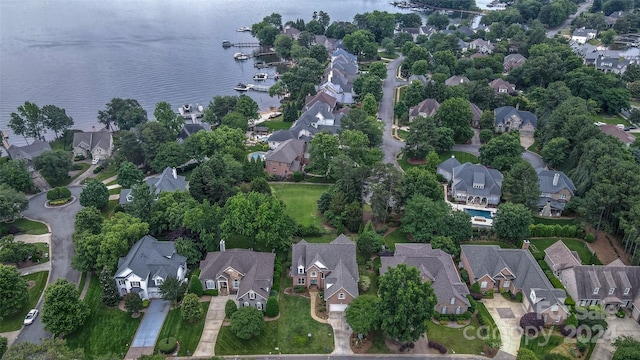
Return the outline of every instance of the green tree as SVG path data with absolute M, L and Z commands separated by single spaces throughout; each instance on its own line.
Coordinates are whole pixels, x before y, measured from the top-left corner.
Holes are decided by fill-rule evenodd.
M 141 144 L 138 140 L 138 136 L 134 133 L 130 131 L 119 131 L 117 136 L 114 140 L 115 146 L 118 150 L 117 151 L 117 158 L 126 161 L 128 161 L 134 164 L 139 165 L 144 164 L 144 151 Z
M 412 198 L 416 195 L 422 195 L 434 201 L 440 200 L 444 197 L 443 189 L 437 180 L 435 173 L 423 168 L 413 167 L 406 171 L 404 178 L 399 186 L 396 207 L 399 209 L 407 203 Z
M 530 210 L 522 204 L 516 204 L 507 202 L 500 205 L 494 219 L 493 227 L 499 237 L 512 241 L 522 240 L 529 235 L 529 225 L 533 222 Z
M 237 305 L 234 300 L 227 300 L 227 301 L 225 304 L 225 316 L 229 319 L 231 319 L 232 316 L 238 309 Z
M 129 99 L 113 98 L 106 106 L 105 110 L 100 110 L 98 113 L 98 122 L 105 125 L 109 130 L 114 130 L 114 126 L 121 130 L 128 130 L 139 125 L 147 122 L 147 113 L 138 102 L 137 100 Z
M 55 150 L 53 151 L 46 152 L 33 159 L 33 162 L 35 169 L 39 170 L 42 175 L 51 182 L 61 182 L 69 177 L 68 172 L 71 170 L 72 162 L 70 153 L 62 150 Z
M 376 116 L 378 110 L 378 106 L 377 102 L 375 98 L 372 94 L 366 93 L 362 101 L 362 109 L 370 116 Z
M 197 267 L 200 261 L 202 256 L 195 243 L 190 239 L 181 237 L 175 240 L 175 245 L 176 251 L 178 254 L 186 257 L 189 268 Z
M 28 208 L 28 201 L 24 194 L 13 189 L 6 184 L 0 183 L 0 220 L 5 221 L 10 221 L 14 219 L 19 216 L 22 211 Z
M 94 207 L 84 207 L 76 214 L 75 221 L 75 232 L 80 233 L 87 232 L 91 234 L 96 234 L 100 233 L 104 219 L 98 209 Z
M 180 306 L 181 308 L 182 319 L 188 322 L 193 323 L 203 318 L 204 312 L 200 304 L 198 295 L 192 293 L 188 293 L 184 298 Z
M 374 62 L 369 65 L 368 73 L 369 73 L 376 76 L 381 79 L 386 79 L 387 75 L 387 67 L 385 63 L 378 61 L 379 62 Z
M 373 148 L 382 144 L 382 130 L 380 125 L 375 116 L 368 116 L 364 110 L 358 108 L 354 108 L 345 116 L 341 120 L 341 128 L 345 130 L 359 131 L 365 134 L 369 141 L 368 145 Z
M 169 130 L 176 137 L 181 130 L 184 123 L 184 119 L 180 115 L 173 111 L 170 104 L 167 102 L 162 101 L 162 102 L 157 103 L 154 112 L 154 116 L 158 123 L 159 123 Z
M 129 293 L 124 296 L 124 306 L 126 310 L 129 314 L 133 316 L 135 314 L 139 313 L 143 308 L 143 303 L 141 298 L 138 294 L 134 293 Z
M 473 131 L 471 127 L 472 114 L 470 108 L 469 101 L 461 98 L 451 98 L 444 101 L 440 106 L 436 114 L 436 118 L 440 125 L 450 128 L 454 131 L 454 138 L 457 143 L 466 143 L 473 135 Z
M 427 20 L 427 25 L 431 25 L 435 27 L 439 30 L 443 30 L 446 29 L 449 24 L 449 18 L 447 15 L 433 12 L 435 13 L 430 14 Z
M 233 111 L 222 118 L 221 124 L 230 127 L 228 128 L 238 129 L 246 131 L 248 124 L 248 120 L 244 115 L 237 111 Z
M 284 34 L 280 34 L 276 36 L 274 43 L 274 48 L 277 54 L 280 58 L 287 59 L 291 57 L 291 50 L 294 40 L 288 36 Z
M 412 159 L 424 159 L 427 155 L 427 154 L 435 149 L 433 144 L 436 136 L 436 121 L 430 117 L 419 116 L 414 118 L 409 127 L 409 132 L 406 138 L 405 147 L 405 151 L 408 157 Z
M 423 242 L 429 242 L 434 236 L 447 235 L 446 231 L 447 227 L 447 219 L 450 215 L 451 211 L 450 207 L 442 201 L 434 201 L 421 194 L 416 194 L 408 201 L 405 207 L 405 215 L 402 219 L 401 231 L 405 233 L 411 234 L 414 241 Z
M 356 243 L 358 251 L 363 255 L 365 259 L 368 259 L 374 254 L 381 250 L 383 242 L 382 241 L 382 237 L 378 234 L 377 234 L 373 228 L 371 221 L 369 221 L 365 226 L 362 232 L 358 238 Z
M 76 284 L 64 279 L 57 279 L 54 283 L 48 286 L 45 291 L 44 301 L 42 309 L 42 316 L 41 318 L 46 330 L 54 334 L 54 336 L 63 336 L 70 333 L 81 326 L 82 326 L 89 314 L 89 309 L 86 303 L 80 300 L 79 293 L 76 289 Z
M 17 160 L 9 160 L 0 167 L 0 182 L 8 185 L 17 191 L 24 192 L 34 192 L 35 188 L 34 184 L 29 172 L 25 161 L 15 159 Z
M 54 338 L 52 339 L 42 339 L 41 344 L 36 344 L 29 342 L 20 342 L 15 344 L 9 348 L 2 358 L 5 360 L 20 360 L 29 359 L 38 360 L 45 359 L 68 360 L 82 360 L 86 359 L 82 348 L 78 349 L 71 349 L 66 345 L 66 341 L 58 338 Z
M 168 276 L 159 287 L 159 291 L 163 299 L 170 301 L 174 306 L 181 299 L 185 292 L 187 284 L 178 280 L 175 276 Z
M 66 130 L 70 128 L 74 125 L 74 121 L 71 117 L 67 115 L 65 109 L 60 108 L 54 105 L 46 105 L 41 109 L 41 113 L 43 117 L 43 122 L 45 127 L 53 131 L 57 140 L 59 133 L 64 134 Z
M 119 185 L 123 188 L 128 189 L 132 188 L 135 184 L 139 184 L 143 180 L 144 176 L 142 170 L 138 169 L 136 165 L 128 161 L 123 161 L 120 165 L 118 169 L 117 176 L 117 181 Z
M 0 262 L 9 263 L 15 263 L 17 267 L 20 262 L 26 261 L 29 256 L 34 256 L 38 253 L 35 244 L 22 242 L 23 241 L 15 241 L 14 235 L 9 235 L 0 239 Z
M 264 327 L 263 313 L 259 310 L 253 307 L 243 307 L 234 312 L 231 318 L 231 331 L 238 338 L 246 340 L 261 334 Z
M 400 264 L 396 267 L 389 268 L 385 274 L 379 278 L 379 299 L 378 313 L 380 320 L 380 329 L 390 338 L 397 339 L 401 341 L 412 342 L 416 340 L 426 332 L 426 322 L 431 319 L 436 300 L 433 290 L 428 282 L 423 282 L 417 268 Z
M 539 188 L 537 172 L 526 160 L 520 160 L 512 166 L 510 170 L 505 173 L 502 188 L 504 199 L 513 203 L 522 204 L 530 209 L 534 209 L 537 205 L 540 192 Z
M 158 122 L 150 122 L 140 127 L 140 138 L 141 146 L 144 152 L 144 160 L 147 165 L 151 164 L 160 150 L 170 142 L 174 142 L 175 138 L 169 130 Z
M 209 200 L 209 202 L 224 205 L 228 198 L 234 195 L 236 192 L 234 185 L 239 182 L 242 176 L 241 171 L 242 165 L 231 157 L 219 155 L 213 156 L 207 161 L 201 164 L 193 170 L 189 184 L 189 193 L 198 201 Z
M 198 297 L 203 295 L 204 291 L 202 283 L 197 275 L 193 274 L 195 275 L 192 275 L 189 281 L 189 293 L 195 294 Z
M 270 296 L 267 301 L 266 307 L 265 310 L 265 315 L 268 317 L 275 317 L 279 315 L 279 305 L 277 297 L 273 296 Z
M 149 225 L 128 214 L 118 212 L 104 222 L 101 232 L 97 237 L 96 241 L 99 246 L 99 251 L 93 265 L 93 270 L 106 268 L 113 272 L 116 270 L 119 258 L 125 256 L 133 244 L 149 232 Z
M 15 134 L 22 135 L 26 140 L 27 137 L 39 140 L 43 140 L 43 134 L 45 131 L 45 126 L 44 117 L 38 105 L 27 101 L 18 107 L 18 113 L 11 113 L 11 118 L 8 125 Z
M 108 205 L 109 199 L 109 191 L 104 183 L 98 180 L 93 179 L 88 182 L 86 186 L 83 190 L 80 195 L 80 204 L 85 207 L 94 207 L 100 209 L 102 209 Z
M 415 75 L 425 75 L 428 73 L 429 69 L 429 64 L 427 60 L 418 60 L 413 63 L 411 67 L 411 73 Z
M 329 170 L 329 165 L 332 158 L 338 154 L 339 150 L 339 142 L 338 138 L 330 134 L 322 132 L 319 132 L 310 142 L 309 151 L 310 159 L 317 171 L 323 174 L 327 177 Z
M 379 326 L 378 308 L 380 302 L 377 296 L 369 295 L 360 295 L 350 303 L 345 311 L 345 317 L 347 322 L 354 332 L 365 335 Z
M 456 245 L 454 241 L 448 236 L 434 236 L 430 242 L 433 249 L 439 249 L 453 256 L 457 256 L 459 253 L 459 249 Z
M 130 193 L 132 200 L 126 205 L 127 213 L 143 221 L 148 222 L 150 221 L 152 212 L 151 211 L 156 195 L 156 191 L 155 186 L 150 186 L 147 182 L 142 182 L 133 186 Z
M 8 339 L 5 337 L 0 337 L 0 359 L 4 355 L 7 350 L 8 346 Z
M 539 360 L 538 358 L 533 351 L 530 350 L 525 348 L 521 348 L 520 350 L 519 348 L 517 355 L 516 360 Z
M 203 117 L 203 121 L 207 123 L 214 124 L 219 124 L 224 116 L 233 111 L 236 106 L 238 100 L 238 96 L 215 96 L 209 103 L 207 107 L 204 111 Z
M 28 291 L 27 282 L 22 278 L 20 273 L 16 267 L 7 265 L 0 264 L 0 319 L 1 319 L 14 314 L 21 309 L 28 299 Z
M 159 173 L 168 167 L 174 168 L 178 167 L 184 163 L 189 160 L 185 153 L 185 150 L 183 145 L 176 142 L 168 142 L 162 146 L 151 163 L 151 168 L 155 171 Z
M 258 108 L 258 104 L 250 97 L 246 95 L 240 95 L 234 109 L 235 112 L 238 112 L 244 116 L 248 120 L 255 119 L 259 119 Z
M 357 94 L 361 95 L 368 94 L 372 94 L 378 102 L 382 100 L 382 80 L 375 75 L 371 74 L 367 74 L 359 77 L 355 80 L 353 85 L 353 89 Z
M 614 354 L 612 360 L 640 360 L 640 352 L 638 349 L 640 342 L 632 337 L 627 335 L 624 335 L 617 338 L 613 344 L 616 349 Z
M 120 300 L 120 295 L 114 280 L 113 274 L 109 270 L 105 268 L 100 271 L 99 280 L 101 287 L 101 300 L 104 305 L 109 307 L 113 307 L 117 306 Z
M 503 134 L 503 135 L 492 138 L 489 142 L 481 146 L 479 150 L 480 155 L 479 159 L 481 164 L 490 166 L 501 171 L 508 170 L 516 163 L 520 160 L 523 150 L 518 137 L 510 134 Z

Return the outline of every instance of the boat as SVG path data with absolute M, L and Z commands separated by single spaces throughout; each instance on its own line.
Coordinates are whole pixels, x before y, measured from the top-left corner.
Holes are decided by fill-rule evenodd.
M 246 32 L 251 31 L 251 28 L 249 27 L 244 26 L 244 27 L 237 28 L 236 31 L 239 32 Z
M 222 42 L 222 46 L 225 48 L 231 47 L 232 45 L 233 44 L 229 41 L 227 40 L 225 40 Z
M 258 73 L 254 75 L 253 78 L 256 81 L 262 81 L 267 80 L 268 76 L 268 74 L 266 73 Z
M 249 55 L 239 52 L 234 54 L 234 59 L 237 60 L 247 60 L 249 59 Z
M 239 91 L 247 91 L 252 87 L 247 84 L 240 82 L 242 83 L 238 83 L 234 88 L 234 90 Z
M 274 75 L 274 80 L 277 81 L 280 79 L 280 75 L 277 71 Z
M 257 60 L 256 62 L 255 60 L 254 67 L 261 69 L 264 68 L 268 68 L 269 66 L 265 61 L 261 60 Z
M 204 107 L 203 106 L 198 104 L 194 107 L 190 104 L 184 104 L 178 108 L 178 111 L 181 116 L 186 119 L 191 119 L 195 121 L 195 119 L 200 118 L 202 117 L 204 112 Z

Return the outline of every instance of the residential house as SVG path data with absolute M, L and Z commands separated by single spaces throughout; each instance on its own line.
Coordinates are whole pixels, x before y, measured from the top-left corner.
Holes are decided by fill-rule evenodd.
M 502 249 L 496 245 L 461 245 L 461 262 L 464 268 L 468 273 L 471 284 L 479 283 L 480 292 L 495 291 L 507 291 L 513 294 L 522 293 L 524 309 L 529 312 L 536 312 L 542 316 L 546 325 L 561 325 L 570 313 L 564 303 L 567 296 L 564 290 L 554 288 L 528 249 L 529 242 L 525 241 L 522 249 Z
M 172 277 L 177 278 L 180 282 L 184 280 L 187 270 L 186 257 L 179 255 L 176 251 L 174 241 L 159 241 L 151 236 L 147 235 L 135 243 L 126 256 L 119 259 L 118 268 L 115 274 L 115 279 L 119 294 L 123 296 L 129 293 L 137 293 L 141 298 L 146 299 L 161 298 L 159 288 L 168 277 Z
M 464 41 L 460 39 L 458 39 L 457 42 L 458 47 L 462 53 L 468 51 L 469 47 L 469 43 Z
M 297 29 L 289 25 L 286 25 L 284 28 L 283 33 L 290 38 L 294 40 L 298 40 L 299 37 L 301 32 Z
M 421 35 L 421 28 L 419 27 L 403 27 L 398 30 L 398 33 L 407 33 L 411 35 L 413 39 L 414 43 L 417 39 L 418 35 Z
M 538 175 L 539 188 L 540 192 L 538 207 L 541 216 L 560 216 L 566 205 L 572 198 L 576 189 L 571 179 L 561 171 L 547 170 L 539 167 L 536 171 Z
M 480 128 L 480 122 L 483 112 L 478 106 L 473 103 L 469 102 L 470 108 L 471 114 L 472 112 L 471 126 L 475 128 Z
M 40 140 L 36 140 L 30 144 L 23 146 L 18 146 L 12 145 L 7 149 L 8 156 L 13 160 L 24 160 L 26 163 L 29 170 L 32 171 L 34 170 L 33 165 L 33 159 L 43 154 L 44 153 L 52 150 L 50 144 L 46 142 Z
M 225 241 L 221 240 L 220 252 L 208 252 L 205 260 L 200 262 L 200 273 L 199 278 L 205 290 L 214 289 L 218 290 L 220 295 L 233 295 L 240 306 L 245 307 L 255 307 L 260 310 L 264 310 L 272 288 L 273 284 L 275 254 L 259 252 L 245 249 L 225 249 Z
M 472 50 L 477 50 L 477 52 L 484 54 L 491 54 L 494 50 L 495 46 L 489 41 L 482 39 L 479 38 L 474 40 L 469 43 L 469 49 Z
M 212 127 L 208 124 L 192 123 L 185 123 L 182 128 L 176 139 L 178 143 L 182 143 L 190 136 L 200 131 L 210 131 Z
M 290 139 L 299 139 L 308 142 L 318 131 L 327 131 L 331 133 L 336 134 L 340 128 L 340 120 L 346 113 L 342 111 L 332 111 L 331 105 L 321 101 L 316 101 L 301 115 L 299 119 L 295 121 L 290 129 L 276 131 L 269 136 L 268 141 L 270 149 L 274 150 L 283 142 Z
M 420 34 L 429 37 L 437 32 L 437 30 L 434 26 L 430 25 L 425 25 L 420 27 Z
M 526 59 L 523 55 L 519 54 L 508 54 L 503 60 L 503 72 L 508 73 L 514 69 L 520 67 L 525 63 Z
M 336 98 L 325 92 L 319 92 L 314 95 L 310 95 L 305 97 L 305 104 L 303 110 L 305 111 L 310 109 L 315 103 L 320 102 L 327 104 L 332 112 L 336 110 L 338 102 Z
M 448 86 L 453 86 L 465 84 L 470 82 L 470 80 L 465 76 L 451 76 L 451 77 L 445 80 L 445 85 Z
M 559 240 L 544 250 L 545 255 L 544 260 L 553 272 L 555 276 L 559 278 L 561 271 L 578 266 L 582 265 L 581 261 L 577 252 L 576 251 L 572 251 L 560 240 Z
M 390 268 L 396 267 L 400 264 L 404 264 L 415 267 L 419 270 L 422 281 L 430 283 L 438 300 L 434 310 L 441 314 L 460 314 L 465 313 L 468 309 L 470 304 L 467 296 L 469 292 L 465 283 L 461 280 L 451 256 L 440 249 L 433 250 L 430 244 L 396 244 L 394 256 L 384 256 L 380 257 L 381 261 L 380 275 L 384 275 Z
M 280 144 L 275 150 L 269 150 L 265 155 L 265 172 L 273 175 L 281 179 L 288 179 L 294 172 L 303 170 L 306 145 L 305 141 L 296 139 L 288 139 Z
M 409 115 L 409 121 L 411 122 L 416 116 L 430 117 L 434 116 L 438 110 L 440 106 L 439 102 L 434 99 L 425 99 L 415 106 L 410 108 Z
M 470 58 L 473 59 L 479 58 L 488 57 L 489 55 L 477 52 L 478 53 L 474 53 L 470 55 Z
M 457 27 L 455 31 L 461 33 L 464 37 L 468 38 L 473 36 L 475 33 L 472 29 L 465 25 L 464 25 Z
M 328 244 L 310 243 L 302 240 L 292 246 L 292 264 L 290 270 L 294 286 L 303 286 L 309 288 L 316 288 L 324 292 L 324 297 L 330 312 L 343 312 L 349 303 L 359 295 L 358 288 L 359 274 L 356 259 L 356 244 L 346 236 L 342 234 Z
M 595 39 L 597 35 L 598 31 L 595 29 L 587 29 L 583 27 L 582 28 L 578 28 L 573 31 L 571 38 L 571 40 L 576 42 L 579 44 L 583 44 L 592 39 Z
M 623 74 L 626 72 L 627 68 L 631 63 L 631 61 L 626 59 L 621 59 L 617 57 L 616 58 L 600 56 L 595 59 L 594 65 L 596 69 L 602 71 L 606 73 L 611 72 L 615 74 Z
M 516 94 L 516 85 L 508 82 L 500 78 L 497 78 L 489 83 L 489 86 L 493 89 L 496 94 L 507 94 L 511 95 Z
M 635 136 L 628 132 L 626 132 L 619 128 L 615 125 L 611 124 L 600 125 L 599 128 L 602 132 L 606 134 L 614 137 L 621 141 L 621 142 L 627 146 L 629 146 L 636 140 Z
M 188 183 L 184 176 L 177 175 L 176 169 L 174 168 L 167 167 L 161 174 L 150 177 L 144 180 L 155 192 L 156 195 L 164 191 L 182 191 L 188 189 Z M 131 189 L 122 189 L 120 193 L 119 204 L 124 205 L 133 201 L 133 197 Z
M 442 175 L 446 180 L 451 182 L 450 194 L 458 203 L 471 204 L 483 206 L 497 206 L 500 201 L 503 176 L 498 170 L 488 168 L 484 166 L 468 162 L 461 165 L 458 160 L 453 157 L 440 164 L 437 168 L 437 173 Z
M 80 155 L 94 159 L 103 160 L 111 157 L 113 149 L 113 140 L 111 132 L 107 130 L 101 130 L 103 131 L 91 132 L 78 132 L 74 133 L 73 142 L 73 152 L 74 156 Z
M 533 136 L 537 126 L 537 116 L 528 111 L 521 111 L 511 106 L 504 106 L 494 110 L 495 116 L 495 131 L 500 133 L 507 132 L 507 133 L 513 130 L 519 131 L 521 136 Z
M 625 12 L 623 11 L 616 11 L 605 17 L 605 20 L 608 27 L 614 26 L 616 22 L 621 18 L 625 16 Z

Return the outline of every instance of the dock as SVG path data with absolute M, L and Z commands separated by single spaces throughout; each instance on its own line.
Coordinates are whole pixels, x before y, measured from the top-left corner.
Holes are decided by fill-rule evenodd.
M 10 145 L 7 140 L 9 137 L 6 131 L 0 130 L 0 135 L 2 138 L 2 146 L 7 152 L 8 154 L 8 150 L 10 146 Z
M 254 42 L 247 42 L 237 43 L 223 42 L 223 44 L 222 46 L 226 48 L 231 47 L 260 47 L 260 43 Z
M 270 87 L 271 86 L 252 84 L 248 84 L 250 90 L 252 90 L 260 92 L 268 92 Z

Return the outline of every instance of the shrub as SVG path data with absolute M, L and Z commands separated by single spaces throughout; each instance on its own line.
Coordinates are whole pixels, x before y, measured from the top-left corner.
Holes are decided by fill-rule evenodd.
M 200 305 L 198 295 L 191 293 L 185 296 L 180 306 L 181 308 L 182 320 L 193 323 L 201 319 L 204 315 L 204 311 Z
M 526 333 L 533 332 L 537 333 L 540 329 L 542 329 L 544 325 L 544 320 L 542 316 L 538 313 L 534 312 L 530 312 L 522 316 L 519 323 L 520 327 L 525 330 Z
M 445 354 L 447 351 L 446 347 L 443 345 L 437 342 L 433 341 L 428 341 L 428 347 L 433 348 L 437 350 L 442 354 Z
M 367 276 L 364 275 L 360 277 L 359 287 L 362 292 L 366 292 L 369 288 L 371 284 L 371 279 Z
M 304 175 L 299 171 L 295 171 L 293 174 L 293 181 L 295 182 L 299 182 L 303 180 L 304 179 Z
M 470 281 L 468 272 L 464 269 L 461 269 L 460 272 L 460 276 L 463 281 L 467 284 L 469 284 L 469 280 Z
M 475 283 L 471 285 L 470 290 L 472 292 L 477 293 L 481 293 L 480 285 L 479 282 L 475 282 Z
M 317 237 L 323 235 L 321 234 L 321 230 L 320 228 L 316 226 L 311 224 L 306 226 L 298 224 L 295 228 L 294 233 L 295 236 L 302 237 Z
M 202 284 L 200 280 L 197 275 L 192 275 L 190 279 L 189 286 L 189 293 L 191 293 L 195 294 L 199 297 L 203 295 L 204 291 Z
M 142 311 L 143 305 L 142 300 L 138 294 L 134 293 L 129 293 L 124 296 L 124 304 L 125 308 L 129 314 L 134 315 L 132 314 L 139 313 L 141 309 Z
M 243 307 L 234 312 L 230 320 L 231 322 L 231 331 L 238 338 L 246 340 L 258 335 L 263 331 L 264 325 L 263 312 L 253 307 Z
M 71 169 L 73 171 L 81 170 L 84 167 L 80 164 L 72 164 Z
M 568 306 L 575 306 L 576 304 L 575 300 L 573 300 L 571 296 L 567 296 L 567 298 L 565 300 L 564 304 Z
M 483 296 L 481 293 L 474 292 L 470 292 L 470 295 L 473 299 L 477 301 L 482 300 Z
M 304 293 L 306 291 L 306 287 L 304 286 L 295 286 L 294 289 L 296 293 Z
M 269 317 L 274 317 L 278 316 L 279 312 L 279 306 L 277 298 L 274 296 L 270 296 L 267 301 L 265 311 L 265 315 Z
M 77 154 L 74 159 L 76 161 L 81 161 L 86 159 L 86 157 L 85 156 L 81 154 Z
M 203 295 L 212 296 L 218 296 L 218 292 L 219 293 L 217 289 L 210 289 L 203 291 Z
M 103 165 L 98 165 L 100 166 L 95 167 L 93 171 L 94 174 L 96 174 L 100 172 L 104 169 Z
M 282 266 L 280 262 L 276 260 L 274 267 L 273 284 L 272 289 L 276 291 L 276 292 L 279 291 L 280 285 L 280 281 L 282 270 Z
M 476 300 L 471 296 L 473 295 L 467 295 L 467 299 L 468 299 L 470 304 L 468 312 L 475 313 L 477 306 Z
M 143 308 L 147 308 L 149 306 L 150 302 L 150 300 L 146 299 L 145 298 L 142 302 Z
M 160 340 L 158 344 L 158 350 L 163 353 L 166 354 L 170 354 L 174 352 L 176 350 L 177 346 L 177 342 L 176 338 L 172 337 L 168 337 L 170 338 L 165 338 Z
M 59 187 L 51 189 L 47 193 L 47 199 L 51 201 L 52 200 L 67 199 L 71 197 L 71 193 L 69 189 L 65 187 Z
M 522 301 L 523 303 L 523 294 L 520 292 L 518 292 L 515 296 L 514 300 L 521 303 Z
M 585 239 L 586 242 L 591 243 L 595 241 L 595 236 L 592 234 L 590 233 L 586 235 L 584 239 Z
M 236 305 L 235 301 L 231 300 L 228 300 L 225 305 L 225 315 L 227 318 L 231 318 L 231 317 L 238 309 L 237 305 Z
M 13 235 L 17 234 L 20 230 L 16 225 L 12 224 L 8 226 L 8 233 L 12 235 Z

